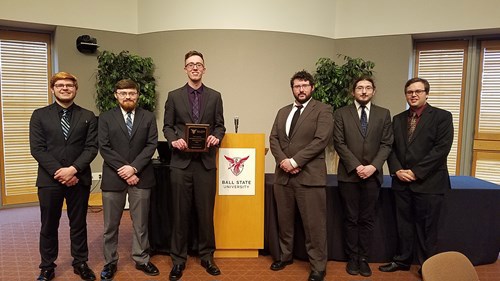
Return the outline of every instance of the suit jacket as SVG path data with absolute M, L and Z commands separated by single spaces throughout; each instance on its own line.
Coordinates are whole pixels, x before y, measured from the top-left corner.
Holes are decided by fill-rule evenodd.
M 90 164 L 97 155 L 97 120 L 94 113 L 75 104 L 72 105 L 70 128 L 67 141 L 62 133 L 61 120 L 57 104 L 54 103 L 45 107 L 35 110 L 31 116 L 29 133 L 31 154 L 38 163 L 38 173 L 36 184 L 38 187 L 51 186 L 57 186 L 61 183 L 54 179 L 54 175 L 57 170 L 64 167 L 74 166 L 78 171 L 76 176 L 79 180 L 79 184 L 88 186 L 91 185 L 91 173 Z
M 279 110 L 275 119 L 270 136 L 270 148 L 276 162 L 275 177 L 275 183 L 283 185 L 287 184 L 290 177 L 292 176 L 297 178 L 299 183 L 306 186 L 326 186 L 326 170 L 325 155 L 324 151 L 331 138 L 333 129 L 332 107 L 317 101 L 312 98 L 301 114 L 290 137 L 286 133 L 286 121 L 292 109 L 293 104 L 287 105 Z M 282 159 L 293 158 L 301 169 L 298 174 L 292 175 L 283 171 L 279 166 Z
M 451 188 L 447 165 L 447 157 L 450 151 L 452 145 L 454 132 L 451 113 L 428 104 L 422 113 L 415 130 L 411 142 L 407 142 L 407 129 L 409 109 L 395 116 L 393 120 L 394 140 L 392 152 L 388 160 L 391 176 L 401 169 L 411 169 L 416 176 L 418 180 L 409 183 L 400 181 L 396 176 L 393 175 L 392 188 L 396 190 L 402 190 L 409 187 L 414 192 L 434 194 L 442 194 Z
M 100 153 L 104 160 L 101 189 L 104 191 L 120 191 L 125 190 L 128 186 L 127 182 L 117 174 L 117 170 L 124 165 L 130 165 L 136 168 L 139 181 L 136 188 L 150 188 L 156 184 L 153 167 L 151 159 L 157 147 L 158 131 L 156 123 L 156 119 L 153 113 L 138 107 L 135 111 L 131 136 L 129 137 L 124 118 L 120 107 L 115 108 L 101 114 L 99 118 L 98 134 Z
M 185 123 L 194 123 L 192 116 L 192 108 L 189 100 L 187 84 L 182 87 L 173 91 L 169 92 L 165 107 L 163 132 L 165 137 L 170 143 L 181 138 L 185 138 Z M 222 97 L 220 93 L 204 85 L 202 101 L 200 112 L 200 124 L 209 124 L 209 133 L 222 141 L 225 134 Z M 189 152 L 184 152 L 173 148 L 170 166 L 183 169 L 189 165 L 194 154 Z M 211 146 L 208 152 L 196 154 L 200 157 L 206 169 L 216 169 L 216 148 Z
M 383 165 L 390 153 L 393 140 L 393 136 L 390 113 L 387 109 L 377 106 L 372 102 L 369 113 L 369 121 L 366 136 L 362 135 L 360 120 L 355 104 L 348 105 L 337 110 L 334 115 L 334 146 L 340 157 L 338 168 L 338 180 L 346 182 L 358 182 L 362 179 L 356 174 L 356 168 L 360 165 L 372 165 L 378 170 L 373 174 L 381 185 L 383 181 Z

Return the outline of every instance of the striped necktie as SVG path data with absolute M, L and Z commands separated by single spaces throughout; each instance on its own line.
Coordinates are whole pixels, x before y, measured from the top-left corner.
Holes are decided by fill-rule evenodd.
M 62 112 L 61 125 L 63 133 L 65 140 L 67 140 L 69 132 L 70 126 L 69 116 L 69 112 L 67 109 L 63 109 Z
M 132 130 L 133 125 L 131 115 L 132 113 L 131 112 L 127 112 L 126 125 L 129 136 L 131 136 Z

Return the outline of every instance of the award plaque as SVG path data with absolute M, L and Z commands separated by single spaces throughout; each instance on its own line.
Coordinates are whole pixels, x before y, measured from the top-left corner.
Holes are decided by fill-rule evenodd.
M 209 124 L 195 124 L 187 123 L 185 131 L 185 139 L 187 143 L 187 149 L 184 151 L 191 152 L 208 152 L 208 148 L 206 144 L 207 139 L 209 135 Z

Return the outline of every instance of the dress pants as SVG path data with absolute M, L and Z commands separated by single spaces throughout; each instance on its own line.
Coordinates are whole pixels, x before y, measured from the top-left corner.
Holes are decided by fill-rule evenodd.
M 397 190 L 393 190 L 395 201 L 398 236 L 398 252 L 393 260 L 401 264 L 410 265 L 414 259 L 414 247 L 416 238 L 418 243 L 417 256 L 420 265 L 429 257 L 437 253 L 438 222 L 444 198 L 444 194 L 432 194 L 418 193 L 411 191 L 409 188 L 402 191 Z
M 187 261 L 187 256 L 189 229 L 192 209 L 196 213 L 198 229 L 198 249 L 200 258 L 206 261 L 212 259 L 215 248 L 215 239 L 213 218 L 216 189 L 216 169 L 206 169 L 200 158 L 192 160 L 188 166 L 184 169 L 171 167 L 171 172 L 172 208 L 173 212 L 172 217 L 172 236 L 170 254 L 174 265 L 183 264 Z
M 376 178 L 371 177 L 359 182 L 339 182 L 339 188 L 344 211 L 345 244 L 346 254 L 348 258 L 353 260 L 368 259 L 372 242 L 374 225 L 375 211 L 376 204 L 379 196 L 380 188 L 380 184 Z
M 132 235 L 132 258 L 138 264 L 143 264 L 149 262 L 150 258 L 149 251 L 148 224 L 150 204 L 150 199 L 151 189 L 144 189 L 130 186 L 126 189 L 118 192 L 104 191 L 102 193 L 104 221 L 104 244 L 103 253 L 104 251 L 105 264 L 117 264 L 119 257 L 117 250 L 118 245 L 119 227 L 126 201 L 126 196 L 128 193 L 129 206 L 129 210 L 132 221 L 133 230 Z
M 63 201 L 66 199 L 67 209 L 67 214 L 69 219 L 70 229 L 71 255 L 73 258 L 72 264 L 77 265 L 88 260 L 87 227 L 86 220 L 90 187 L 80 184 L 70 187 L 61 184 L 57 186 L 38 187 L 38 197 L 40 206 L 41 218 L 41 225 L 39 247 L 41 258 L 41 262 L 39 266 L 42 269 L 50 269 L 56 267 L 55 261 L 58 256 L 58 229 L 62 212 Z
M 326 271 L 327 255 L 326 211 L 326 189 L 324 186 L 320 187 L 308 187 L 300 184 L 295 177 L 291 177 L 287 185 L 274 184 L 274 194 L 277 207 L 280 245 L 281 252 L 280 257 L 281 261 L 288 261 L 293 259 L 295 213 L 296 203 L 302 219 L 305 235 L 305 244 L 312 270 L 317 271 Z

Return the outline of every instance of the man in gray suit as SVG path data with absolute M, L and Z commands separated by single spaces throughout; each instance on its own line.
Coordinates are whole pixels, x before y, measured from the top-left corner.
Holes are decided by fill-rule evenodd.
M 129 78 L 116 82 L 114 95 L 120 106 L 101 114 L 99 118 L 98 135 L 100 152 L 104 160 L 103 166 L 102 189 L 104 221 L 104 250 L 105 264 L 101 276 L 101 280 L 112 280 L 117 270 L 118 256 L 117 250 L 119 226 L 128 193 L 130 212 L 133 226 L 132 251 L 132 257 L 136 264 L 136 268 L 151 276 L 158 275 L 160 271 L 150 262 L 148 232 L 148 221 L 151 189 L 155 184 L 155 177 L 151 159 L 156 149 L 158 135 L 156 121 L 154 114 L 137 106 L 139 95 L 139 86 Z
M 55 102 L 45 107 L 35 110 L 31 116 L 29 133 L 31 153 L 38 163 L 38 174 L 36 182 L 40 207 L 41 219 L 40 242 L 39 248 L 41 257 L 39 281 L 45 281 L 52 280 L 55 276 L 54 270 L 56 266 L 55 262 L 58 255 L 58 229 L 64 200 L 66 200 L 68 219 L 69 217 L 72 263 L 75 273 L 80 275 L 82 280 L 95 280 L 95 275 L 88 265 L 87 225 L 86 220 L 91 181 L 91 173 L 90 164 L 97 154 L 97 121 L 94 113 L 79 106 L 74 103 L 78 88 L 77 78 L 68 72 L 59 72 L 50 79 L 50 89 L 55 98 Z
M 173 230 L 170 250 L 173 266 L 169 276 L 170 280 L 177 280 L 181 278 L 187 258 L 187 241 L 191 210 L 196 213 L 198 228 L 198 249 L 202 265 L 210 275 L 218 275 L 222 273 L 213 260 L 213 256 L 215 249 L 215 240 L 213 218 L 216 188 L 216 151 L 225 134 L 222 99 L 220 93 L 208 87 L 202 83 L 202 77 L 206 70 L 203 55 L 196 51 L 190 51 L 185 56 L 185 71 L 188 77 L 188 82 L 184 86 L 169 93 L 165 106 L 163 133 L 165 137 L 173 148 L 170 166 L 171 172 L 172 204 L 173 208 L 172 225 Z M 209 135 L 206 140 L 207 152 L 188 152 L 185 137 L 186 123 L 208 124 Z
M 270 137 L 270 145 L 271 151 L 276 161 L 274 192 L 277 207 L 280 244 L 280 260 L 273 262 L 270 269 L 276 271 L 281 270 L 293 262 L 295 204 L 297 204 L 304 225 L 306 248 L 311 266 L 309 281 L 323 281 L 326 274 L 327 255 L 326 222 L 326 167 L 324 150 L 332 136 L 333 120 L 331 107 L 311 98 L 314 87 L 314 81 L 312 75 L 303 70 L 294 74 L 290 80 L 290 84 L 295 101 L 279 110 L 273 125 Z
M 378 200 L 379 192 L 383 179 L 383 165 L 390 153 L 393 140 L 390 112 L 386 109 L 375 105 L 371 101 L 375 94 L 376 89 L 373 79 L 369 77 L 361 77 L 353 82 L 352 94 L 354 98 L 354 103 L 341 108 L 336 111 L 334 117 L 334 146 L 340 158 L 338 169 L 338 176 L 339 188 L 344 211 L 345 243 L 345 250 L 348 260 L 346 267 L 347 274 L 355 275 L 360 274 L 365 277 L 371 276 L 372 273 L 367 261 L 372 240 L 372 232 L 374 227 L 375 207 Z

